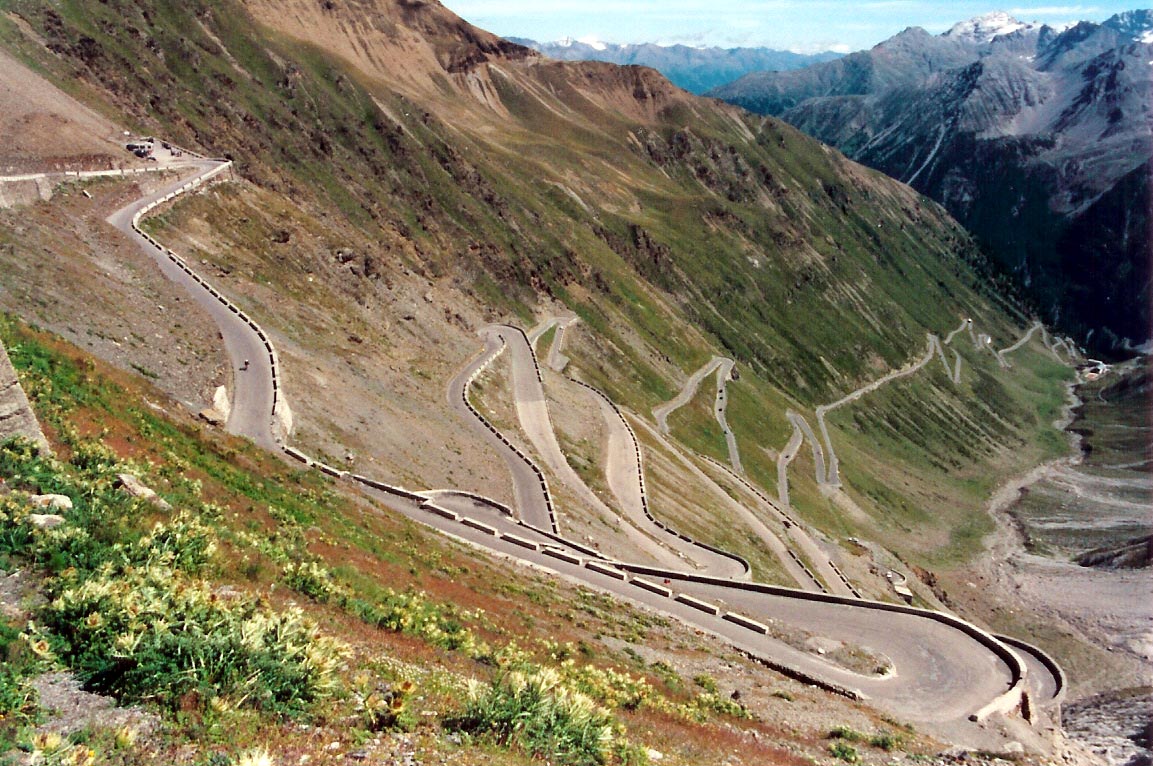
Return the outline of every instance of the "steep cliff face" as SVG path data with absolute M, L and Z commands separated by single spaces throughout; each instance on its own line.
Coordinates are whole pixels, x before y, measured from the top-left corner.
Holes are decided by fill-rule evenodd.
M 395 86 L 414 96 L 430 97 L 444 88 L 446 78 L 462 85 L 489 60 L 513 61 L 539 57 L 535 52 L 469 25 L 434 0 L 403 0 L 399 2 L 383 3 L 372 0 L 352 0 L 348 2 L 314 2 L 302 0 L 277 3 L 257 1 L 242 3 L 255 20 L 287 35 L 336 54 L 369 76 L 386 78 Z
M 1021 24 L 1008 17 L 990 16 L 963 23 L 941 37 L 909 30 L 867 52 L 853 55 L 855 72 L 836 62 L 782 75 L 767 73 L 739 81 L 712 94 L 763 113 L 777 114 L 806 132 L 840 148 L 850 156 L 914 186 L 940 202 L 982 240 L 996 258 L 1017 277 L 1048 318 L 1082 337 L 1109 344 L 1124 336 L 1139 341 L 1149 338 L 1149 234 L 1139 234 L 1121 249 L 1087 233 L 1101 227 L 1118 231 L 1131 227 L 1122 211 L 1148 209 L 1147 190 L 1127 179 L 1153 157 L 1153 134 L 1149 117 L 1153 102 L 1149 13 L 1142 11 L 1115 17 L 1102 24 L 1082 23 L 1063 31 Z M 1081 269 L 1065 270 L 1071 251 L 1081 251 L 1078 261 L 1133 275 L 1122 294 L 1082 289 Z M 886 78 L 873 75 L 895 64 L 899 74 Z M 1104 209 L 1120 217 L 1103 221 Z M 1113 202 L 1098 205 L 1108 193 Z M 1117 312 L 1117 299 L 1127 308 Z

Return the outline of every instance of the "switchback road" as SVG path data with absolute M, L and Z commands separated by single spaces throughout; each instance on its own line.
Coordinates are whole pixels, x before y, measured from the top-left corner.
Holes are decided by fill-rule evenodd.
M 463 493 L 430 492 L 425 496 L 319 464 L 288 447 L 288 454 L 340 479 L 355 479 L 389 507 L 484 549 L 524 561 L 672 615 L 715 634 L 784 671 L 861 698 L 904 719 L 933 726 L 958 742 L 988 743 L 984 730 L 965 722 L 1017 706 L 1027 686 L 1042 695 L 1062 685 L 1055 664 L 1024 659 L 1027 649 L 1014 649 L 957 618 L 921 610 L 661 569 L 648 576 L 627 571 L 629 564 L 599 560 L 596 551 L 557 535 L 548 487 L 538 468 L 468 404 L 467 387 L 475 375 L 508 347 L 512 331 L 499 329 L 486 334 L 484 350 L 450 382 L 448 401 L 498 448 L 518 457 L 523 470 L 510 458 L 520 518 L 498 504 Z M 142 236 L 137 241 L 152 253 L 163 272 L 187 288 L 217 322 L 230 357 L 239 368 L 249 359 L 248 370 L 237 371 L 229 429 L 272 449 L 276 447 L 279 377 L 274 350 L 264 333 L 223 296 L 159 245 Z M 854 673 L 772 637 L 768 622 L 861 646 L 890 660 L 892 671 L 882 676 Z M 135 213 L 187 184 L 181 181 L 114 214 L 109 220 L 129 234 Z M 196 181 L 221 170 L 222 165 L 205 162 L 196 172 Z M 531 385 L 518 390 L 518 399 L 538 396 Z M 1051 680 L 1029 681 L 1029 674 L 1048 674 Z

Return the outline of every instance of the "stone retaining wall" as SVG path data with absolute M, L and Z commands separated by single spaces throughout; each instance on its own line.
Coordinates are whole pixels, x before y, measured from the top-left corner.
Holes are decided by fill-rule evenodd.
M 19 382 L 16 371 L 12 364 L 2 343 L 0 343 L 0 442 L 16 436 L 22 436 L 38 443 L 44 451 L 51 452 L 50 448 L 37 419 Z

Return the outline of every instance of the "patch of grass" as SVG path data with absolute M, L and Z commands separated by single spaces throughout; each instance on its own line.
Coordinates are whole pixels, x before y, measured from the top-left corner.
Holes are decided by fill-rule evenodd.
M 896 749 L 902 745 L 905 739 L 902 736 L 888 732 L 880 732 L 869 737 L 868 744 L 873 747 L 878 748 L 887 752 Z
M 681 691 L 684 685 L 683 680 L 679 673 L 670 664 L 659 660 L 649 665 L 651 671 L 660 678 L 667 688 L 675 692 Z
M 39 720 L 41 714 L 38 695 L 30 680 L 41 671 L 41 666 L 19 629 L 5 621 L 0 621 L 0 709 L 0 754 L 10 751 L 14 747 L 25 729 Z
M 839 740 L 831 748 L 835 748 L 837 744 L 848 743 L 864 743 L 887 752 L 894 750 L 903 744 L 904 739 L 901 735 L 886 731 L 879 732 L 871 735 L 861 732 L 844 725 L 839 725 L 829 732 L 829 738 Z M 856 754 L 855 748 L 848 747 Z M 837 757 L 842 757 L 834 752 Z
M 536 757 L 577 766 L 595 766 L 608 763 L 617 743 L 618 733 L 608 712 L 598 706 L 587 696 L 566 690 L 555 672 L 543 670 L 535 673 L 512 672 L 499 676 L 492 684 L 471 684 L 462 713 L 448 722 L 450 728 L 482 738 L 489 738 L 502 745 L 517 747 Z
M 720 693 L 715 679 L 706 674 L 699 674 L 693 677 L 693 683 L 708 693 L 715 694 Z
M 131 367 L 145 377 L 156 381 L 159 377 L 158 374 L 151 370 L 135 363 L 131 363 Z
M 860 742 L 866 740 L 866 735 L 845 725 L 838 725 L 829 731 L 829 738 L 842 740 L 849 742 Z
M 221 698 L 226 705 L 243 705 L 274 713 L 300 715 L 309 711 L 313 703 L 335 692 L 343 651 L 339 643 L 323 635 L 297 609 L 276 612 L 260 606 L 254 598 L 220 599 L 210 586 L 162 565 L 125 569 L 110 566 L 88 579 L 65 579 L 49 591 L 54 600 L 39 615 L 51 652 L 74 669 L 90 688 L 127 701 L 152 700 L 173 711 L 189 706 L 191 699 L 198 708 Z
M 28 527 L 18 553 L 58 574 L 44 585 L 47 602 L 37 610 L 26 640 L 36 656 L 46 662 L 59 661 L 75 671 L 88 687 L 126 701 L 152 700 L 172 710 L 188 706 L 190 694 L 199 708 L 217 698 L 281 713 L 303 714 L 312 702 L 332 693 L 343 649 L 295 610 L 274 611 L 247 596 L 219 597 L 208 583 L 196 577 L 213 560 L 216 533 L 197 519 L 182 514 L 155 524 L 147 534 L 132 534 L 142 503 L 115 488 L 115 476 L 127 467 L 102 445 L 75 440 L 68 465 L 43 455 L 29 442 L 17 440 L 0 445 L 0 473 L 16 490 L 0 500 L 0 524 L 11 541 L 13 528 Z M 42 491 L 46 485 L 75 500 L 64 525 L 42 530 L 31 522 L 31 504 L 18 490 Z

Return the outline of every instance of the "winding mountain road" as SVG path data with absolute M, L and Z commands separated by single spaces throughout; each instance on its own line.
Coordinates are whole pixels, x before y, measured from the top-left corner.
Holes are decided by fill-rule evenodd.
M 1003 367 L 1008 368 L 1012 365 L 1005 359 L 1005 355 L 1013 352 L 1025 345 L 1038 330 L 1044 330 L 1043 325 L 1039 322 L 1035 322 L 1023 336 L 1010 346 L 995 352 L 996 356 Z
M 484 332 L 484 348 L 450 382 L 447 401 L 506 458 L 516 490 L 517 512 L 469 493 L 436 491 L 420 494 L 325 466 L 286 446 L 284 452 L 341 480 L 354 480 L 387 506 L 436 529 L 490 551 L 530 563 L 666 613 L 719 636 L 773 666 L 817 684 L 856 696 L 913 723 L 930 724 L 959 743 L 987 743 L 986 732 L 966 722 L 1019 706 L 1024 692 L 1058 697 L 1064 682 L 1056 665 L 1040 654 L 1007 644 L 954 617 L 918 609 L 774 587 L 680 571 L 646 568 L 601 559 L 595 550 L 559 536 L 546 480 L 540 470 L 468 402 L 468 388 L 478 373 L 510 348 L 517 405 L 549 450 L 547 408 L 541 413 L 540 379 L 528 340 L 520 330 L 496 327 Z M 192 181 L 176 183 L 121 210 L 108 219 L 151 254 L 165 274 L 187 288 L 219 325 L 227 353 L 237 368 L 229 430 L 275 450 L 283 401 L 275 352 L 265 332 L 175 255 L 134 229 L 133 219 L 153 204 L 221 172 L 227 163 L 199 163 Z M 799 650 L 772 637 L 767 621 L 868 648 L 888 658 L 894 670 L 882 676 L 852 674 L 821 656 Z M 836 465 L 822 415 L 913 369 L 892 374 L 818 411 L 830 453 L 829 478 L 836 479 Z M 920 368 L 932 358 L 932 349 L 914 368 Z
M 618 500 L 622 513 L 618 514 L 603 504 L 571 468 L 563 475 L 566 485 L 596 502 L 594 507 L 607 517 L 619 518 L 627 524 L 623 530 L 640 548 L 678 569 L 686 566 L 715 576 L 745 579 L 749 574 L 748 564 L 737 557 L 703 546 L 657 521 L 650 512 L 645 484 L 641 450 L 635 434 L 622 412 L 603 393 L 588 385 L 566 376 L 568 380 L 582 387 L 595 396 L 609 434 L 605 471 L 610 490 Z M 519 357 L 521 374 L 527 378 L 530 365 L 528 359 L 534 355 L 532 343 L 554 325 L 558 328 L 547 356 L 554 361 L 564 360 L 564 364 L 552 365 L 563 368 L 568 363 L 561 350 L 564 338 L 563 330 L 572 321 L 549 319 L 526 335 L 527 345 Z M 517 393 L 526 393 L 529 397 L 544 396 L 542 386 L 538 392 L 530 385 L 526 388 L 516 388 Z M 567 468 L 567 462 L 557 445 L 556 452 Z M 518 412 L 522 408 L 518 399 Z
M 451 380 L 447 388 L 447 400 L 449 405 L 460 414 L 464 421 L 472 424 L 496 450 L 509 468 L 520 517 L 524 522 L 538 528 L 556 531 L 557 527 L 549 494 L 539 469 L 535 464 L 475 411 L 468 399 L 468 388 L 478 375 L 506 350 L 507 342 L 502 331 L 484 333 L 485 348 Z
M 778 495 L 781 505 L 785 508 L 791 508 L 789 494 L 788 469 L 794 459 L 803 441 L 808 441 L 811 450 L 817 484 L 822 487 L 826 482 L 826 472 L 824 456 L 824 450 L 808 422 L 799 414 L 791 410 L 786 410 L 786 416 L 793 428 L 789 441 L 778 457 L 777 467 L 778 471 Z
M 137 229 L 136 222 L 141 212 L 181 191 L 187 191 L 229 168 L 231 163 L 211 160 L 199 160 L 176 167 L 194 169 L 193 175 L 174 182 L 116 211 L 106 220 L 148 254 L 167 278 L 187 289 L 196 302 L 217 323 L 230 363 L 233 379 L 231 408 L 226 428 L 230 433 L 247 436 L 262 447 L 272 450 L 279 449 L 274 411 L 275 389 L 275 368 L 268 349 L 259 329 L 230 302 L 223 302 L 219 294 L 209 290 L 206 283 L 181 265 L 181 260 Z
M 762 510 L 780 521 L 793 547 L 788 546 L 760 515 L 728 493 L 682 454 L 679 448 L 657 431 L 649 434 L 679 461 L 685 470 L 693 474 L 698 484 L 709 488 L 780 562 L 786 572 L 802 589 L 851 596 L 860 596 L 829 557 L 805 530 L 733 469 L 709 458 L 702 458 L 750 491 L 762 506 Z M 687 562 L 700 555 L 700 546 L 690 543 L 687 548 L 682 537 L 653 517 L 648 507 L 640 445 L 624 414 L 602 393 L 588 385 L 566 376 L 570 380 L 586 388 L 597 396 L 609 433 L 606 455 L 606 474 L 608 483 L 635 525 L 658 537 L 652 527 L 671 533 L 667 538 Z M 526 334 L 531 347 L 553 325 L 559 328 L 548 351 L 548 358 L 568 360 L 562 353 L 564 337 L 562 332 L 573 320 L 549 318 Z M 716 369 L 718 391 L 717 408 L 723 408 L 724 384 L 731 376 L 733 361 L 725 359 Z M 732 561 L 719 560 L 709 567 L 715 576 L 718 568 L 732 568 Z M 821 574 L 827 587 L 794 550 L 799 550 Z M 746 580 L 747 570 L 731 572 L 728 576 Z
M 685 382 L 681 390 L 674 399 L 654 407 L 652 412 L 661 433 L 669 434 L 668 417 L 671 413 L 687 404 L 694 397 L 701 382 L 706 376 L 727 363 L 731 369 L 732 361 L 723 357 L 714 356 L 711 360 L 692 374 Z
M 939 357 L 950 381 L 955 385 L 960 384 L 963 361 L 959 352 L 954 349 L 954 361 L 951 367 L 944 353 L 944 346 L 950 345 L 958 334 L 967 331 L 976 350 L 989 349 L 995 356 L 1003 370 L 1012 367 L 1004 356 L 1024 346 L 1039 329 L 1047 347 L 1058 360 L 1062 361 L 1056 350 L 1062 345 L 1071 361 L 1078 357 L 1066 339 L 1049 342 L 1047 331 L 1040 322 L 1036 322 L 1012 345 L 999 351 L 992 350 L 990 336 L 974 334 L 972 318 L 966 318 L 941 341 L 936 335 L 929 333 L 926 353 L 921 359 L 906 367 L 893 372 L 854 391 L 831 404 L 818 406 L 815 411 L 824 446 L 816 440 L 810 427 L 803 417 L 790 410 L 785 413 L 793 428 L 789 441 L 779 455 L 777 463 L 779 500 L 785 508 L 790 507 L 789 497 L 788 470 L 803 440 L 807 439 L 812 447 L 816 482 L 821 487 L 840 487 L 839 466 L 826 420 L 827 414 L 893 381 L 913 374 L 927 365 L 935 354 Z M 828 459 L 827 468 L 824 460 L 827 453 Z
M 743 475 L 744 471 L 741 462 L 738 446 L 735 435 L 727 422 L 726 413 L 728 401 L 727 388 L 727 383 L 731 380 L 735 364 L 733 360 L 725 358 L 716 370 L 716 392 L 714 404 L 714 416 L 721 428 L 725 439 L 730 464 L 736 473 Z
M 826 422 L 826 415 L 831 412 L 862 397 L 895 380 L 912 375 L 925 366 L 932 360 L 935 348 L 939 348 L 937 337 L 930 333 L 928 337 L 928 347 L 924 356 L 912 364 L 888 374 L 852 392 L 831 404 L 818 406 L 815 412 L 828 460 L 827 471 L 824 483 L 838 488 L 841 484 L 839 474 L 839 465 Z

